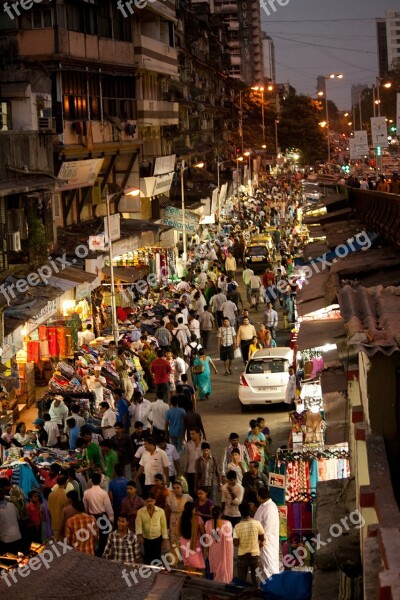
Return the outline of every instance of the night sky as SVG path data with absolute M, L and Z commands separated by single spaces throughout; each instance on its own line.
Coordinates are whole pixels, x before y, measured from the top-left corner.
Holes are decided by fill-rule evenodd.
M 316 92 L 316 79 L 318 75 L 328 75 L 333 72 L 343 74 L 345 79 L 328 82 L 328 98 L 336 102 L 339 109 L 349 109 L 351 102 L 351 85 L 360 83 L 372 85 L 378 73 L 377 47 L 375 18 L 384 17 L 387 9 L 400 9 L 400 0 L 283 0 L 289 3 L 285 6 L 281 6 L 275 1 L 276 13 L 271 9 L 268 17 L 261 6 L 262 29 L 271 36 L 275 44 L 276 74 L 278 83 L 290 82 L 298 92 L 314 96 Z

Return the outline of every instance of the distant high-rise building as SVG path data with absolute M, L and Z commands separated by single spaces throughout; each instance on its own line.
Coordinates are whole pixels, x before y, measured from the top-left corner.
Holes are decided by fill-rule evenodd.
M 388 71 L 395 70 L 400 70 L 400 11 L 391 10 L 387 10 L 384 18 L 380 18 L 376 19 L 377 35 L 378 57 L 379 76 L 382 78 L 386 77 Z
M 318 76 L 317 79 L 317 93 L 321 93 L 325 94 L 326 88 L 326 80 L 325 76 Z
M 264 79 L 263 58 L 263 48 L 261 26 L 260 5 L 258 0 L 245 0 L 240 2 L 235 0 L 214 0 L 214 10 L 216 14 L 222 15 L 228 28 L 226 50 L 231 58 L 231 67 L 228 72 L 230 76 L 240 79 L 248 85 L 262 83 Z
M 359 84 L 355 85 L 351 85 L 351 106 L 353 107 L 359 104 L 360 95 L 367 87 L 369 87 L 364 84 Z
M 264 77 L 269 81 L 275 83 L 276 79 L 275 60 L 275 56 L 274 43 L 271 37 L 264 32 L 263 32 L 263 41 L 262 39 L 263 47 L 263 53 L 264 73 Z

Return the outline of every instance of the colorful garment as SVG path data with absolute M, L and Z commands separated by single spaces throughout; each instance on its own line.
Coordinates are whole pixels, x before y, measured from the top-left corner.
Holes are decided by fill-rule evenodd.
M 210 357 L 206 356 L 204 360 L 199 357 L 196 357 L 193 362 L 193 366 L 202 366 L 204 370 L 202 373 L 197 374 L 193 374 L 194 385 L 198 389 L 199 395 L 201 400 L 210 395 L 212 391 L 211 384 Z
M 219 529 L 214 530 L 214 523 L 212 519 L 205 523 L 205 530 L 209 537 L 206 542 L 208 546 L 208 555 L 210 566 L 210 570 L 213 575 L 213 580 L 217 582 L 226 583 L 230 583 L 233 578 L 233 549 L 232 526 L 230 522 L 225 520 L 223 522 L 223 530 Z

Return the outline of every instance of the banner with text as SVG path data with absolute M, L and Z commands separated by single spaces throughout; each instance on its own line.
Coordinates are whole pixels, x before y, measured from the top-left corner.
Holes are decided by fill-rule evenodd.
M 380 146 L 383 147 L 387 147 L 388 142 L 387 137 L 387 125 L 385 116 L 381 116 L 379 117 L 371 117 L 372 146 L 376 147 Z
M 181 221 L 183 220 L 183 216 L 182 209 L 177 208 L 169 206 L 166 206 L 164 216 L 165 218 L 178 220 Z M 189 210 L 185 210 L 185 223 L 191 223 L 197 225 L 200 220 L 200 216 L 193 212 Z

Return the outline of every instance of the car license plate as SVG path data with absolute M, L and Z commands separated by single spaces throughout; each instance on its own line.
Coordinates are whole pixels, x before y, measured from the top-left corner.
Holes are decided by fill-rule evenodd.
M 262 261 L 263 259 L 263 257 L 254 257 L 253 256 L 252 261 Z
M 276 391 L 279 389 L 276 387 L 259 387 L 258 386 L 257 391 Z

